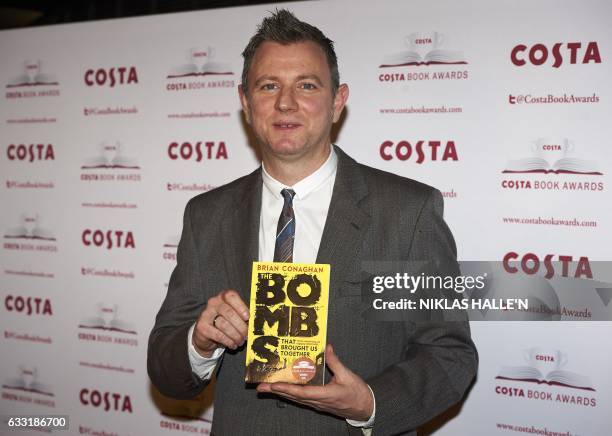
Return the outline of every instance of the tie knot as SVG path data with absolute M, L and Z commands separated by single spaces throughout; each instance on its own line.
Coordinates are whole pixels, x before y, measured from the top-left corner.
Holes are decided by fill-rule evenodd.
M 294 196 L 295 196 L 295 191 L 286 188 L 281 191 L 281 195 L 284 197 L 285 203 L 287 203 L 291 204 Z

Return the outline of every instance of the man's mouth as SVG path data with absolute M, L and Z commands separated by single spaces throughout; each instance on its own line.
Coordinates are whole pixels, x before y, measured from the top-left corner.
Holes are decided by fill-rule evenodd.
M 302 125 L 298 123 L 288 122 L 277 122 L 273 124 L 274 127 L 281 130 L 290 130 L 295 129 L 301 126 Z

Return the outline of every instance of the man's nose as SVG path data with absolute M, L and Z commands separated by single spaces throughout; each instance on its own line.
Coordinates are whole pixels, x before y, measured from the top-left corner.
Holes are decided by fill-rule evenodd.
M 276 103 L 276 109 L 282 112 L 292 111 L 296 110 L 298 106 L 297 102 L 295 98 L 294 90 L 291 87 L 287 88 L 283 87 L 278 94 L 278 97 Z

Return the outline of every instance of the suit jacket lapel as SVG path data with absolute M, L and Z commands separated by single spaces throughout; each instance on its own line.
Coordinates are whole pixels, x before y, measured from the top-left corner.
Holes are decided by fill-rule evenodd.
M 224 257 L 230 286 L 241 294 L 245 302 L 249 302 L 250 294 L 250 283 L 252 268 L 252 262 L 258 260 L 259 240 L 258 236 L 260 219 L 262 186 L 261 169 L 258 169 L 240 181 L 242 185 L 236 188 L 235 202 L 231 206 L 230 213 L 222 228 L 224 245 Z
M 317 257 L 317 263 L 329 263 L 331 267 L 330 293 L 335 293 L 345 278 L 347 273 L 354 264 L 355 260 L 359 258 L 363 238 L 370 222 L 370 215 L 359 207 L 359 203 L 368 193 L 366 184 L 358 164 L 338 147 L 334 146 L 338 157 L 338 168 L 330 205 Z

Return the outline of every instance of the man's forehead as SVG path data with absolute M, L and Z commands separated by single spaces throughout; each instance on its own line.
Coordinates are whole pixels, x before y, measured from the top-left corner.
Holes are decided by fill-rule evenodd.
M 306 40 L 297 42 L 285 43 L 281 43 L 273 41 L 264 41 L 257 49 L 253 58 L 253 63 L 259 63 L 280 60 L 285 60 L 298 59 L 306 60 L 306 57 L 310 56 L 326 62 L 326 58 L 323 48 L 313 41 Z
M 320 80 L 326 80 L 326 76 L 329 75 L 329 68 L 324 50 L 316 43 L 308 40 L 283 44 L 272 41 L 265 41 L 260 45 L 255 53 L 250 68 L 249 75 L 256 74 L 255 80 L 258 80 L 261 75 L 272 75 L 276 76 L 283 75 L 290 73 L 293 75 L 314 75 L 319 76 Z M 293 69 L 297 68 L 301 71 L 289 71 L 281 68 L 285 66 L 290 67 Z

